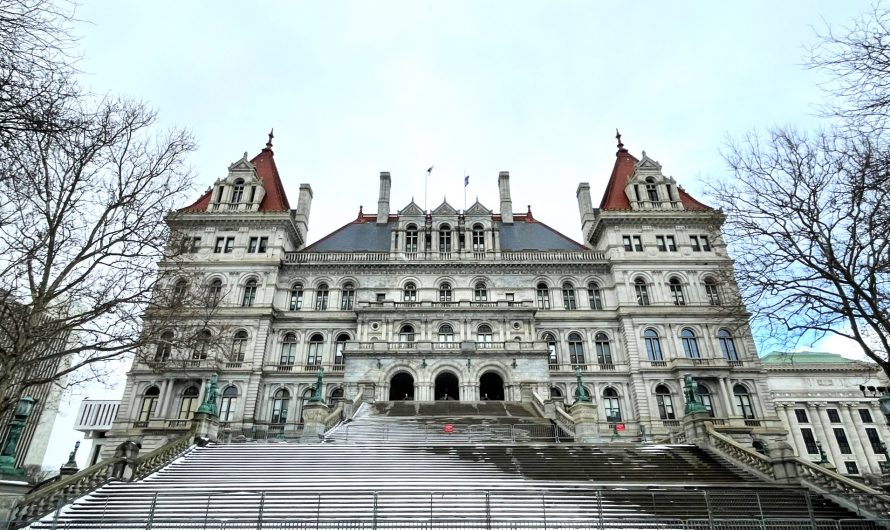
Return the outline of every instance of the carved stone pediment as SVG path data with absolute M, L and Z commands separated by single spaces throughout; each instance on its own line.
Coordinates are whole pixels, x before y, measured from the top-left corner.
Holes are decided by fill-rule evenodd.
M 478 200 L 474 203 L 471 207 L 466 210 L 465 214 L 470 216 L 474 215 L 485 216 L 491 216 L 492 211 L 483 206 Z
M 443 201 L 443 203 L 435 209 L 432 213 L 436 216 L 450 216 L 457 215 L 458 211 L 446 202 L 448 201 Z
M 412 200 L 411 202 L 398 212 L 400 216 L 424 216 L 424 211 Z

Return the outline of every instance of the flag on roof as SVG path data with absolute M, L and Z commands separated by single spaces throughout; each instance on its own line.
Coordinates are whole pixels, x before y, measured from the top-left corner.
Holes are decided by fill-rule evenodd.
M 464 183 L 465 187 L 468 186 L 470 176 L 468 174 L 466 177 L 465 175 Z

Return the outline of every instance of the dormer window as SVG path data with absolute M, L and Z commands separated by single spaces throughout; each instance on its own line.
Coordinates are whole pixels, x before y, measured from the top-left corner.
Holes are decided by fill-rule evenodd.
M 650 177 L 646 179 L 646 191 L 648 200 L 654 203 L 659 201 L 657 186 L 654 179 Z
M 231 202 L 235 204 L 242 202 L 244 191 L 244 179 L 236 179 L 233 186 L 233 191 L 231 199 Z

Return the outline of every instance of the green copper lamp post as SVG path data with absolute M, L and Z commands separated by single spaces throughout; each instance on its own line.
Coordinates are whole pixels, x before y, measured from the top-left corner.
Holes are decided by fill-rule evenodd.
M 15 455 L 18 444 L 20 438 L 27 420 L 31 413 L 35 400 L 29 396 L 21 398 L 14 412 L 7 436 L 0 453 L 0 475 L 24 475 L 23 471 L 15 466 Z

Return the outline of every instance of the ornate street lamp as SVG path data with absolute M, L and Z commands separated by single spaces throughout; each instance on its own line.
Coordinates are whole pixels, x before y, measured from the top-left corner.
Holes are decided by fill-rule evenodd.
M 8 434 L 0 452 L 0 475 L 24 475 L 23 471 L 15 466 L 15 455 L 18 444 L 20 438 L 27 420 L 31 414 L 35 400 L 28 395 L 20 399 L 14 412 L 12 421 L 10 423 Z

